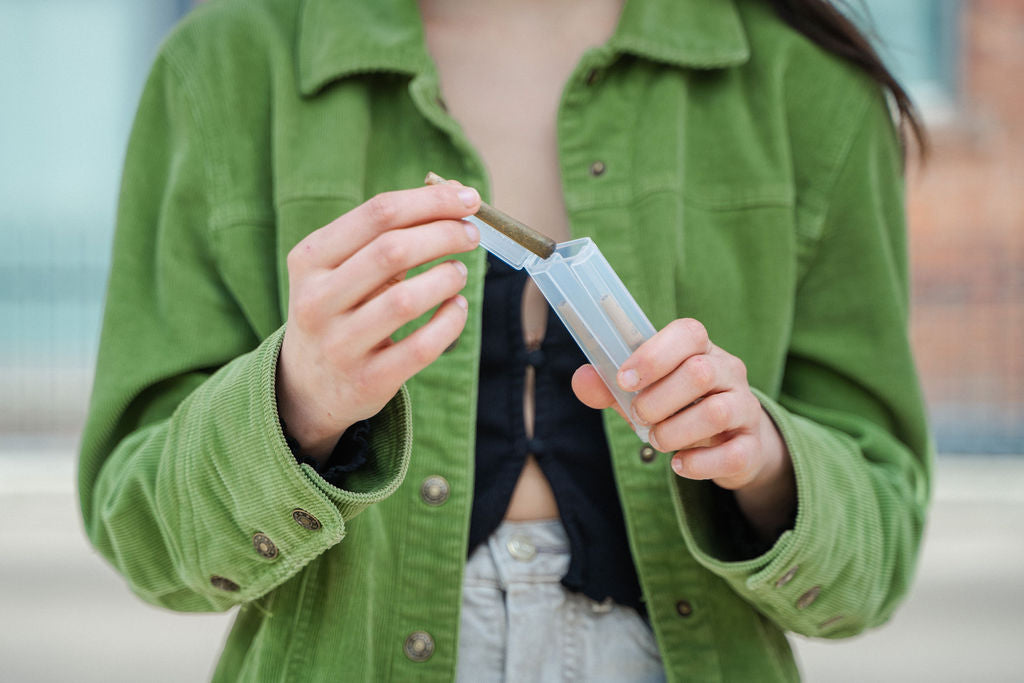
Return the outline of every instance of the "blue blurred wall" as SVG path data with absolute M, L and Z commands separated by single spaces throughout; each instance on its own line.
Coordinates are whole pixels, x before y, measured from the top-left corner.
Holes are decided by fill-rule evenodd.
M 102 296 L 110 247 L 121 162 L 135 106 L 148 68 L 160 41 L 190 3 L 167 0 L 0 0 L 0 76 L 5 100 L 0 108 L 0 337 L 0 431 L 76 428 L 97 343 Z

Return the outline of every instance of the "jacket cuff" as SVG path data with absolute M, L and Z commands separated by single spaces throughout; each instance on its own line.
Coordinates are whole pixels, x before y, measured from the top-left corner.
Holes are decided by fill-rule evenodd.
M 852 438 L 792 414 L 762 392 L 753 390 L 785 441 L 793 462 L 797 494 L 797 510 L 793 528 L 782 531 L 768 549 L 754 557 L 744 558 L 744 539 L 721 534 L 731 526 L 720 518 L 721 494 L 712 482 L 686 480 L 667 470 L 678 495 L 673 495 L 678 519 L 686 544 L 700 564 L 729 583 L 737 593 L 783 627 L 807 635 L 832 635 L 848 615 L 860 614 L 859 604 L 845 604 L 856 600 L 857 591 L 847 586 L 834 592 L 829 589 L 845 576 L 858 576 L 863 574 L 850 566 L 865 562 L 855 557 L 845 557 L 840 550 L 842 525 L 852 523 L 846 493 L 863 489 L 850 481 L 857 476 L 855 459 L 863 458 Z M 852 522 L 859 525 L 877 524 L 877 520 L 865 519 Z M 866 504 L 860 512 L 872 516 L 872 507 Z
M 370 504 L 387 498 L 401 483 L 407 471 L 411 448 L 411 409 L 405 387 L 372 420 L 370 444 L 375 456 L 363 467 L 345 477 L 345 488 L 334 487 L 307 465 L 298 464 L 286 442 L 277 412 L 275 384 L 277 361 L 284 333 L 283 326 L 252 352 L 227 365 L 209 394 L 190 397 L 201 403 L 186 410 L 203 410 L 208 416 L 219 415 L 214 428 L 205 430 L 202 459 L 185 473 L 193 500 L 221 500 L 219 512 L 208 506 L 192 513 L 194 543 L 183 549 L 185 554 L 194 553 L 193 561 L 184 564 L 199 570 L 196 579 L 204 591 L 226 597 L 222 591 L 232 592 L 237 600 L 244 601 L 259 597 L 295 574 L 299 569 L 344 538 L 346 522 Z
M 345 478 L 350 473 L 364 466 L 372 455 L 369 439 L 370 433 L 369 420 L 362 420 L 349 427 L 338 440 L 325 462 L 321 463 L 314 458 L 303 454 L 299 443 L 289 435 L 288 427 L 282 419 L 281 424 L 287 444 L 299 464 L 310 466 L 331 485 L 342 489 L 346 488 Z

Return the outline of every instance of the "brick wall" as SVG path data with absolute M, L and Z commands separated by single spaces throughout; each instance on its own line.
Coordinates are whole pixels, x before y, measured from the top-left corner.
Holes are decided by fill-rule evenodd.
M 1024 3 L 1020 0 L 963 0 L 961 21 L 958 113 L 952 121 L 932 128 L 932 155 L 925 167 L 911 167 L 908 195 L 913 283 L 912 334 L 940 448 L 947 451 L 1024 453 Z

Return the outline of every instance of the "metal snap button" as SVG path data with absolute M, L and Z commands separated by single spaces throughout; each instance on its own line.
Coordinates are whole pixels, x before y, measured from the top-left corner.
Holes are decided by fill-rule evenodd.
M 432 655 L 435 648 L 435 644 L 431 635 L 424 631 L 416 631 L 409 635 L 406 640 L 404 646 L 404 652 L 409 659 L 415 662 L 423 662 L 429 659 Z
M 818 625 L 818 630 L 825 630 L 843 620 L 846 617 L 843 615 L 837 615 L 825 621 Z
M 293 520 L 299 525 L 305 529 L 314 531 L 320 529 L 322 525 L 318 519 L 310 513 L 301 509 L 295 509 L 292 513 Z
M 514 558 L 521 561 L 530 561 L 535 557 L 537 552 L 536 547 L 528 537 L 520 534 L 517 534 L 510 537 L 506 543 L 506 547 L 510 555 Z
M 776 587 L 781 587 L 789 583 L 795 576 L 799 568 L 798 565 L 791 568 L 776 581 L 775 584 Z
M 437 475 L 428 476 L 423 482 L 420 491 L 421 499 L 429 505 L 438 506 L 444 503 L 448 498 L 450 494 L 450 485 L 444 477 Z
M 819 595 L 821 590 L 821 586 L 814 586 L 806 592 L 797 600 L 796 607 L 802 610 L 811 605 Z
M 639 450 L 639 456 L 642 462 L 649 463 L 655 460 L 657 456 L 657 452 L 654 448 L 649 445 L 645 445 Z
M 690 602 L 686 600 L 681 600 L 676 603 L 676 610 L 678 615 L 685 618 L 691 616 L 693 612 L 693 608 Z
M 590 172 L 592 176 L 596 177 L 600 176 L 604 174 L 606 170 L 606 166 L 604 162 L 600 161 L 594 161 L 590 167 Z
M 269 559 L 275 559 L 278 555 L 278 549 L 271 539 L 263 533 L 257 533 L 252 537 L 253 545 L 257 552 L 263 557 Z
M 236 592 L 240 590 L 240 586 L 236 583 L 224 577 L 216 575 L 210 576 L 210 583 L 216 588 L 229 592 Z

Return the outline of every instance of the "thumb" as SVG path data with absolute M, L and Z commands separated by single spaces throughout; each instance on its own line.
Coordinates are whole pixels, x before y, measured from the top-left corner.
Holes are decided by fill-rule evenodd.
M 579 367 L 574 374 L 571 382 L 572 388 L 578 399 L 590 408 L 603 409 L 616 404 L 614 397 L 592 365 L 586 364 Z

